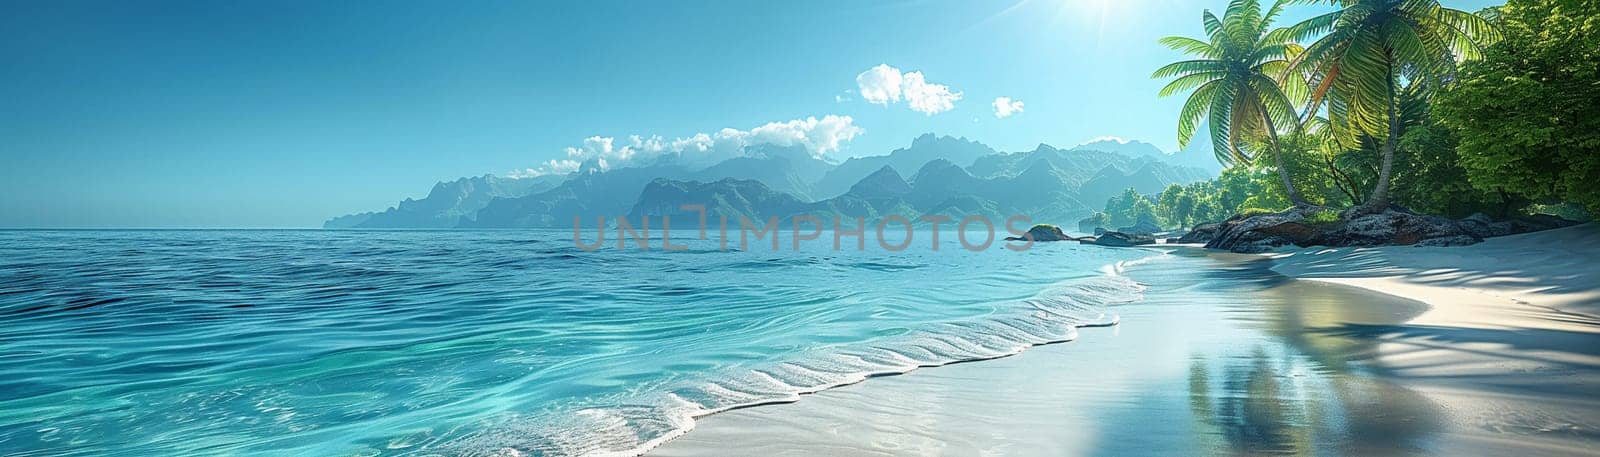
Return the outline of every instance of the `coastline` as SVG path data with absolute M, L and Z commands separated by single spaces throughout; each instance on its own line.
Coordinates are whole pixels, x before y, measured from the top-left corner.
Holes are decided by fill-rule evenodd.
M 1599 440 L 1600 403 L 1589 395 L 1600 382 L 1600 326 L 1592 313 L 1600 304 L 1600 284 L 1592 267 L 1600 257 L 1600 227 L 1589 225 L 1492 239 L 1469 247 L 1309 248 L 1260 256 L 1211 253 L 1179 246 L 1170 254 L 1216 262 L 1214 283 L 1246 282 L 1264 299 L 1244 306 L 1226 305 L 1227 295 L 1191 284 L 1178 287 L 1167 299 L 1122 310 L 1124 324 L 1067 344 L 1041 346 L 1009 358 L 942 368 L 823 392 L 796 403 L 707 416 L 695 430 L 654 450 L 651 455 L 722 455 L 727 453 L 885 455 L 941 453 L 1015 455 L 1160 454 L 1201 448 L 1217 453 L 1454 454 L 1588 455 Z M 1139 281 L 1166 274 L 1163 266 L 1130 273 Z

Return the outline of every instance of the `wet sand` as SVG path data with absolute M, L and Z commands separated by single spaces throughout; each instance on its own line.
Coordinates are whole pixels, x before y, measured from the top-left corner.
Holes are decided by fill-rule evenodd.
M 797 403 L 739 410 L 702 419 L 695 430 L 655 450 L 651 455 L 1059 455 L 1282 454 L 1369 455 L 1481 454 L 1479 434 L 1464 434 L 1456 424 L 1458 412 L 1402 378 L 1385 362 L 1383 340 L 1359 329 L 1395 327 L 1425 314 L 1430 307 L 1421 302 L 1337 284 L 1293 280 L 1267 270 L 1273 263 L 1264 257 L 1212 254 L 1180 249 L 1163 259 L 1127 268 L 1123 273 L 1150 286 L 1145 301 L 1113 309 L 1123 317 L 1120 327 L 1085 330 L 1078 341 L 1035 348 L 1015 357 L 918 371 L 809 395 Z M 1543 446 L 1522 455 L 1580 454 L 1595 443 L 1581 434 L 1568 437 L 1563 446 Z M 1595 418 L 1591 410 L 1575 409 L 1573 415 Z

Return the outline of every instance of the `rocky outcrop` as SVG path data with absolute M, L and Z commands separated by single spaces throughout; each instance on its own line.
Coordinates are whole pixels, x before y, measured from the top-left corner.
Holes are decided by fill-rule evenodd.
M 1154 235 L 1163 231 L 1163 229 L 1153 221 L 1146 218 L 1141 218 L 1138 222 L 1131 226 L 1119 228 L 1115 231 L 1127 234 L 1146 235 Z
M 1188 243 L 1205 242 L 1207 248 L 1220 249 L 1243 253 L 1260 253 L 1284 246 L 1380 246 L 1389 245 L 1456 246 L 1474 244 L 1485 238 L 1569 226 L 1577 222 L 1546 216 L 1496 222 L 1479 213 L 1461 220 L 1413 213 L 1400 208 L 1369 214 L 1347 213 L 1334 220 L 1312 217 L 1325 210 L 1316 208 L 1292 208 L 1279 212 L 1247 216 L 1237 215 L 1219 224 L 1202 224 L 1178 241 Z
M 1155 237 L 1148 235 L 1132 234 L 1109 231 L 1095 238 L 1082 240 L 1083 243 L 1103 246 L 1120 247 L 1128 247 L 1153 244 L 1155 243 Z
M 1034 226 L 1028 230 L 1027 236 L 1036 242 L 1070 241 L 1078 239 L 1066 235 L 1063 230 L 1056 226 L 1047 224 L 1040 224 Z M 1028 238 L 1022 237 L 1006 237 L 1005 241 L 1024 241 Z
M 1191 230 L 1176 240 L 1179 243 L 1194 244 L 1207 243 L 1216 237 L 1221 228 L 1221 223 L 1206 223 L 1197 225 Z
M 1087 233 L 1098 233 L 1104 229 L 1107 217 L 1104 213 L 1096 213 L 1078 221 L 1078 232 Z
M 1456 221 L 1438 216 L 1422 215 L 1393 210 L 1355 217 L 1322 233 L 1320 238 L 1312 238 L 1295 244 L 1303 246 L 1317 245 L 1338 246 L 1415 245 L 1425 240 L 1470 236 Z M 1477 243 L 1482 237 L 1472 237 Z
M 1219 224 L 1215 234 L 1205 247 L 1213 249 L 1223 249 L 1235 252 L 1264 252 L 1293 242 L 1262 231 L 1282 224 L 1304 220 L 1304 216 L 1295 208 L 1283 212 L 1263 214 L 1251 216 L 1237 215 Z

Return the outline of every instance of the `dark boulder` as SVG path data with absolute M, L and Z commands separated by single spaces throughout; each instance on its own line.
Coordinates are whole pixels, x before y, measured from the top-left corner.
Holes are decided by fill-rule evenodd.
M 1084 240 L 1083 242 L 1102 246 L 1121 247 L 1128 247 L 1153 244 L 1155 243 L 1155 237 L 1147 235 L 1131 234 L 1117 232 L 1107 232 L 1091 240 Z
M 1197 227 L 1178 242 L 1206 242 L 1206 247 L 1244 253 L 1259 253 L 1283 246 L 1383 246 L 1390 245 L 1457 246 L 1475 244 L 1485 238 L 1569 226 L 1578 223 L 1551 216 L 1531 216 L 1508 221 L 1496 222 L 1481 214 L 1475 214 L 1459 221 L 1437 216 L 1417 214 L 1400 207 L 1393 207 L 1386 211 L 1371 213 L 1349 209 L 1332 222 L 1319 217 L 1315 223 L 1307 219 L 1324 210 L 1317 208 L 1293 208 L 1274 213 L 1235 216 L 1219 224 L 1205 224 Z
M 1277 226 L 1290 222 L 1301 222 L 1305 217 L 1299 208 L 1292 208 L 1281 212 L 1260 214 L 1250 216 L 1236 215 L 1221 223 L 1215 235 L 1204 247 L 1212 249 L 1220 249 L 1243 253 L 1256 253 L 1268 251 L 1278 247 L 1293 244 L 1291 240 L 1260 231 L 1260 229 Z
M 1427 239 L 1440 238 L 1468 237 L 1481 241 L 1480 237 L 1473 236 L 1456 221 L 1442 217 L 1395 211 L 1384 212 L 1362 215 L 1335 226 L 1325 234 L 1324 238 L 1318 242 L 1306 245 L 1352 246 L 1413 245 Z
M 1028 230 L 1027 234 L 1033 241 L 1038 242 L 1067 241 L 1075 239 L 1066 234 L 1057 226 L 1045 224 L 1040 224 L 1034 226 Z M 1024 241 L 1025 237 L 1006 237 L 1005 241 Z
M 1533 215 L 1519 217 L 1506 222 L 1510 228 L 1511 234 L 1525 233 L 1546 230 L 1571 226 L 1580 224 L 1580 222 L 1564 219 L 1556 216 L 1545 214 L 1537 214 Z
M 1141 218 L 1141 220 L 1131 226 L 1118 228 L 1117 232 L 1128 234 L 1145 235 L 1154 235 L 1163 231 L 1163 229 L 1152 221 L 1146 218 Z
M 1221 227 L 1221 223 L 1206 223 L 1197 225 L 1189 232 L 1178 238 L 1178 243 L 1206 243 L 1215 238 Z
M 1486 215 L 1482 213 L 1475 213 L 1457 222 L 1467 234 L 1477 238 L 1486 238 L 1496 236 L 1502 236 L 1511 234 L 1513 230 L 1511 222 L 1495 222 Z
M 1097 230 L 1103 230 L 1104 228 L 1103 223 L 1105 219 L 1105 215 L 1102 213 L 1097 213 L 1078 221 L 1078 232 L 1087 233 L 1098 233 Z
M 1255 230 L 1260 233 L 1284 239 L 1290 243 L 1303 246 L 1318 244 L 1324 234 L 1316 227 L 1297 221 L 1287 221 L 1274 225 L 1265 226 Z

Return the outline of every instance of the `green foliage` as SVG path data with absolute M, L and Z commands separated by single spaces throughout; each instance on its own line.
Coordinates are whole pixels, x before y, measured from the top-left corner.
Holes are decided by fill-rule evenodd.
M 1283 137 L 1282 148 L 1287 152 L 1283 165 L 1289 169 L 1292 180 L 1306 202 L 1318 206 L 1344 206 L 1349 200 L 1327 168 L 1327 148 L 1323 137 L 1314 132 L 1302 129 Z M 1269 186 L 1277 192 L 1283 192 L 1281 182 L 1273 182 Z
M 1498 217 L 1506 217 L 1510 205 L 1522 206 L 1517 201 L 1508 199 L 1497 193 L 1474 187 L 1470 182 L 1458 156 L 1457 137 L 1453 132 L 1428 118 L 1422 124 L 1405 127 L 1401 136 L 1396 158 L 1394 199 L 1396 203 L 1415 211 L 1460 218 L 1480 211 Z
M 1250 167 L 1237 166 L 1225 169 L 1217 179 L 1182 185 L 1169 185 L 1153 202 L 1131 188 L 1108 200 L 1104 213 L 1110 218 L 1109 228 L 1131 225 L 1143 217 L 1150 217 L 1161 226 L 1171 228 L 1192 227 L 1201 223 L 1219 222 L 1251 207 L 1268 208 L 1259 211 L 1272 212 L 1291 206 L 1284 194 L 1282 185 L 1273 169 L 1259 165 Z
M 1134 221 L 1128 225 L 1136 224 L 1142 221 L 1148 221 L 1157 225 L 1161 225 L 1156 216 L 1155 205 L 1149 200 L 1144 198 L 1140 198 L 1127 210 L 1126 217 L 1129 221 Z
M 1288 66 L 1287 54 L 1298 47 L 1290 47 L 1285 34 L 1270 32 L 1270 24 L 1287 3 L 1283 0 L 1275 0 L 1264 12 L 1259 0 L 1233 0 L 1220 20 L 1207 10 L 1203 15 L 1203 24 L 1207 35 L 1204 40 L 1185 37 L 1167 37 L 1160 40 L 1162 44 L 1190 55 L 1195 58 L 1167 64 L 1151 75 L 1156 78 L 1174 78 L 1158 95 L 1165 96 L 1192 90 L 1179 116 L 1178 137 L 1180 147 L 1188 143 L 1201 122 L 1207 122 L 1216 158 L 1225 165 L 1254 162 L 1256 155 L 1246 147 L 1247 140 L 1269 135 L 1272 124 L 1287 126 L 1296 123 L 1294 104 L 1274 76 L 1283 72 Z M 1297 88 L 1287 88 L 1289 93 L 1297 93 Z
M 1109 215 L 1108 227 L 1122 227 L 1132 225 L 1138 221 L 1141 216 L 1148 217 L 1154 220 L 1155 206 L 1146 197 L 1130 187 L 1118 195 L 1108 199 L 1104 212 Z
M 1111 224 L 1111 218 L 1106 212 L 1098 211 L 1091 214 L 1086 220 L 1087 223 L 1099 227 L 1109 227 Z
M 1190 219 L 1195 210 L 1196 202 L 1196 196 L 1188 192 L 1184 186 L 1177 184 L 1170 184 L 1158 197 L 1155 210 L 1158 221 L 1165 227 L 1180 228 L 1189 226 Z
M 1223 171 L 1218 180 L 1220 187 L 1219 204 L 1229 211 L 1247 207 L 1257 207 L 1282 208 L 1291 206 L 1277 178 L 1275 171 L 1259 166 L 1254 167 L 1234 167 Z
M 1313 109 L 1326 102 L 1333 133 L 1345 146 L 1354 146 L 1360 136 L 1384 138 L 1390 135 L 1390 114 L 1395 108 L 1401 80 L 1422 81 L 1425 87 L 1437 87 L 1450 79 L 1458 59 L 1475 59 L 1481 56 L 1481 45 L 1495 41 L 1499 33 L 1486 19 L 1463 11 L 1442 7 L 1437 0 L 1394 1 L 1390 0 L 1345 0 L 1337 3 L 1341 9 L 1308 19 L 1288 29 L 1287 35 L 1296 40 L 1320 37 L 1292 60 L 1291 71 L 1307 77 L 1311 88 L 1309 103 Z
M 1277 211 L 1256 207 L 1246 207 L 1239 210 L 1238 214 L 1246 217 L 1258 215 L 1275 213 Z
M 1532 204 L 1527 209 L 1527 214 L 1537 215 L 1541 214 L 1546 215 L 1551 215 L 1574 221 L 1589 221 L 1593 219 L 1593 215 L 1580 206 L 1570 203 L 1563 203 L 1559 204 Z
M 1446 85 L 1453 79 L 1458 59 L 1469 60 L 1481 57 L 1481 46 L 1499 40 L 1496 28 L 1482 17 L 1441 6 L 1437 0 L 1347 0 L 1339 2 L 1340 10 L 1310 18 L 1290 28 L 1287 34 L 1298 40 L 1321 36 L 1294 57 L 1287 73 L 1305 77 L 1310 90 L 1307 112 L 1314 113 L 1326 102 L 1331 138 L 1346 148 L 1355 148 L 1367 138 L 1382 138 L 1381 161 L 1375 186 L 1366 204 L 1377 209 L 1389 203 L 1393 161 L 1399 137 L 1399 117 L 1405 109 L 1401 104 L 1402 81 L 1407 81 L 1426 98 L 1426 92 Z
M 1189 226 L 1223 219 L 1231 215 L 1287 207 L 1293 200 L 1335 208 L 1365 203 L 1375 208 L 1393 202 L 1417 211 L 1459 217 L 1478 211 L 1502 218 L 1518 211 L 1551 212 L 1573 219 L 1600 212 L 1600 64 L 1600 3 L 1589 0 L 1514 0 L 1481 16 L 1443 7 L 1436 1 L 1350 0 L 1330 3 L 1338 8 L 1283 30 L 1267 30 L 1281 5 L 1275 2 L 1264 14 L 1258 0 L 1233 0 L 1222 18 L 1204 13 L 1205 39 L 1169 37 L 1161 43 L 1196 57 L 1162 67 L 1154 76 L 1173 79 L 1161 94 L 1193 91 L 1179 118 L 1179 141 L 1186 143 L 1201 121 L 1209 122 L 1219 161 L 1231 165 L 1215 180 L 1167 188 L 1152 202 L 1156 218 L 1168 226 Z M 1141 196 L 1124 194 L 1107 203 L 1112 222 L 1125 225 L 1143 214 Z M 1280 119 L 1278 98 L 1304 104 Z M 1338 214 L 1331 210 L 1313 215 L 1313 222 L 1333 222 Z M 1270 167 L 1255 158 L 1273 151 Z M 1317 39 L 1302 50 L 1294 40 Z
M 1316 212 L 1306 217 L 1304 222 L 1311 224 L 1330 224 L 1340 222 L 1340 212 L 1335 210 L 1325 209 Z
M 1537 201 L 1565 200 L 1583 205 L 1592 214 L 1600 210 L 1600 82 L 1600 12 L 1600 3 L 1592 0 L 1512 0 L 1497 11 L 1506 39 L 1486 49 L 1484 59 L 1464 64 L 1458 82 L 1438 97 L 1437 106 L 1442 122 L 1459 137 L 1460 163 L 1473 187 L 1481 191 L 1513 194 Z

